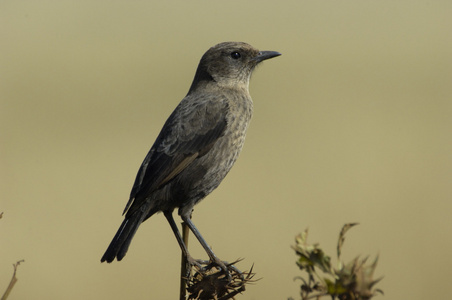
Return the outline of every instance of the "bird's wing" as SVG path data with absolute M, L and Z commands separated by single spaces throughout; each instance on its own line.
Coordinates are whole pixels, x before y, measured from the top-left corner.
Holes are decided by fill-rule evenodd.
M 123 212 L 129 214 L 138 209 L 148 196 L 154 191 L 162 187 L 173 179 L 197 158 L 207 153 L 224 133 L 227 124 L 226 117 L 228 105 L 226 98 L 222 96 L 209 97 L 195 97 L 188 95 L 182 101 L 170 116 L 163 127 L 153 146 L 145 158 L 139 170 L 128 202 Z

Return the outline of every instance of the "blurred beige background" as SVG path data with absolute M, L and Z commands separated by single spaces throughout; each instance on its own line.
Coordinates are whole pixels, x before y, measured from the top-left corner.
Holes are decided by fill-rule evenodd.
M 163 215 L 156 215 L 141 226 L 124 261 L 101 265 L 100 258 L 117 229 L 137 170 L 167 117 L 188 90 L 200 57 L 210 46 L 223 41 L 245 41 L 262 50 L 278 50 L 284 55 L 264 63 L 254 74 L 250 88 L 255 104 L 255 113 L 241 157 L 222 185 L 195 209 L 194 221 L 214 250 L 223 260 L 245 259 L 238 267 L 248 269 L 252 263 L 261 280 L 238 299 L 287 299 L 290 295 L 299 299 L 296 258 L 291 248 L 294 236 L 309 226 L 311 239 L 333 255 L 339 228 L 348 221 L 362 224 L 349 232 L 344 251 L 345 260 L 360 254 L 381 257 L 376 276 L 386 276 L 379 285 L 386 293 L 381 299 L 447 299 L 452 275 L 451 241 L 452 213 L 452 33 L 452 1 L 292 1 L 1 1 L 0 6 L 0 177 L 0 211 L 5 212 L 0 222 L 0 291 L 5 289 L 11 277 L 15 260 L 26 259 L 17 272 L 19 279 L 9 299 L 178 299 L 180 250 Z M 201 248 L 192 240 L 190 246 L 195 257 L 206 257 Z

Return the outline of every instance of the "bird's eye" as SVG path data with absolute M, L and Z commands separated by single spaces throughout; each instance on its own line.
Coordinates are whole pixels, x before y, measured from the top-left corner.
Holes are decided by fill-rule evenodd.
M 230 54 L 233 59 L 238 59 L 242 56 L 241 55 L 239 52 L 235 51 Z

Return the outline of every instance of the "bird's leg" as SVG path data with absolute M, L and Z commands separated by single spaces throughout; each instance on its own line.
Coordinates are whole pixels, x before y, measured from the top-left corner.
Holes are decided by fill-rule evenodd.
M 211 261 L 220 267 L 225 273 L 228 277 L 229 280 L 231 280 L 231 276 L 229 272 L 228 268 L 225 263 L 218 258 L 213 252 L 204 239 L 194 224 L 191 220 L 190 216 L 184 215 L 186 214 L 181 214 L 181 217 L 183 220 L 185 222 L 196 237 L 208 255 Z
M 181 249 L 183 253 L 187 259 L 187 261 L 190 266 L 190 268 L 187 268 L 187 274 L 184 275 L 189 279 L 190 275 L 191 266 L 195 266 L 201 271 L 202 267 L 201 263 L 194 259 L 189 253 L 188 249 L 183 241 L 182 237 L 176 224 L 172 215 L 172 211 L 165 211 L 164 214 L 168 221 L 175 235 Z

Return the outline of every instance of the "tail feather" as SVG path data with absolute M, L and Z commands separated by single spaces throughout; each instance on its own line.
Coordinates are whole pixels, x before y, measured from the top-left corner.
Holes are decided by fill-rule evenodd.
M 101 262 L 107 261 L 105 262 L 111 263 L 115 258 L 119 261 L 124 257 L 135 234 L 138 229 L 139 225 L 142 223 L 146 216 L 145 214 L 139 210 L 127 217 L 122 223 L 116 234 L 110 244 L 106 251 L 101 259 Z

